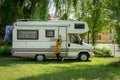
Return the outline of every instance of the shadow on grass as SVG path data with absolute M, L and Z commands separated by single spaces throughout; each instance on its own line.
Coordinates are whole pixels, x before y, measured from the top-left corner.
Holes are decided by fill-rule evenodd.
M 34 63 L 34 60 L 33 59 L 21 58 L 12 57 L 8 56 L 7 57 L 3 56 L 5 57 L 0 57 L 0 66 L 2 66 L 6 67 L 18 64 L 23 64 Z
M 54 72 L 50 73 L 47 72 L 43 74 L 37 74 L 39 75 L 30 76 L 17 79 L 19 80 L 119 80 L 120 76 L 120 71 L 119 67 L 114 67 L 113 69 L 113 66 L 109 65 L 81 65 L 77 66 L 79 65 L 73 65 L 75 66 L 65 67 L 58 67 Z
M 9 56 L 3 56 L 1 57 L 0 58 L 0 66 L 2 66 L 6 67 L 15 65 L 20 64 L 49 64 L 53 63 L 51 64 L 56 63 L 54 64 L 59 63 L 63 63 L 61 64 L 68 63 L 79 62 L 83 62 L 81 61 L 79 61 L 75 59 L 66 59 L 62 62 L 57 62 L 57 60 L 55 59 L 47 59 L 43 62 L 37 62 L 36 60 L 28 58 L 21 58 Z M 90 59 L 89 61 L 85 61 L 87 62 L 91 62 Z
M 115 66 L 110 64 L 106 65 L 102 64 L 98 65 L 94 64 L 93 65 L 85 64 L 81 64 L 75 63 L 74 65 L 74 62 L 77 62 L 77 60 L 73 59 L 69 59 L 55 66 L 47 65 L 49 66 L 45 68 L 48 68 L 50 66 L 53 71 L 49 71 L 49 69 L 45 69 L 47 70 L 48 70 L 48 71 L 40 73 L 37 70 L 38 74 L 30 76 L 22 77 L 17 80 L 119 80 L 120 78 L 120 68 L 119 66 Z M 59 63 L 54 59 L 47 60 L 44 62 L 40 62 L 42 63 L 37 62 L 32 59 L 23 58 L 7 57 L 1 57 L 0 60 L 0 68 L 1 66 L 6 67 L 19 64 L 19 65 L 26 64 L 45 64 L 45 65 L 53 63 L 53 64 Z M 65 65 L 64 67 L 64 63 L 66 65 L 67 63 L 67 68 Z M 68 65 L 69 63 L 73 63 L 73 64 Z M 32 74 L 31 72 L 30 74 Z M 63 65 L 60 65 L 61 64 Z

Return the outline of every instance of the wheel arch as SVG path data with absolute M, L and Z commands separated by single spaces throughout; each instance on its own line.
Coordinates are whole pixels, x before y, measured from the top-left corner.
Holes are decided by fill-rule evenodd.
M 35 59 L 38 55 L 40 55 L 44 56 L 45 59 L 45 54 L 35 54 L 35 58 L 34 56 Z

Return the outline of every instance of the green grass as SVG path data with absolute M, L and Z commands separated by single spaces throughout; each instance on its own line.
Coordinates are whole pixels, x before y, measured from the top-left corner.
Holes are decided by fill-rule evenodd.
M 119 80 L 120 78 L 120 66 L 116 66 L 111 64 L 111 63 L 119 60 L 118 58 L 91 58 L 90 61 L 86 62 L 79 62 L 75 60 L 65 60 L 64 62 L 60 63 L 58 63 L 54 60 L 50 60 L 43 62 L 40 63 L 30 59 L 22 58 L 16 58 L 0 57 L 0 80 Z

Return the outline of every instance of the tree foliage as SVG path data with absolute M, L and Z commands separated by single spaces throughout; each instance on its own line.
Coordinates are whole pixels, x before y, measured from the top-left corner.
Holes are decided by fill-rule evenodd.
M 1 27 L 0 28 L 1 32 L 0 30 L 1 34 L 2 34 L 5 27 L 2 27 L 6 25 L 6 24 L 10 25 L 8 24 L 12 25 L 12 24 L 16 19 L 21 17 L 21 12 L 20 12 L 22 5 L 21 6 L 22 2 L 21 0 L 11 0 L 13 1 L 9 0 L 3 0 L 0 5 L 0 21 Z
M 37 19 L 42 20 L 46 20 L 48 15 L 48 8 L 49 0 L 1 0 L 0 3 L 0 25 L 1 23 L 0 28 L 0 34 L 4 34 L 4 30 L 6 25 L 12 25 L 13 23 L 14 22 L 18 19 L 32 19 L 36 20 Z
M 102 0 L 104 1 L 98 0 L 85 0 L 87 1 L 82 3 L 84 4 L 83 7 L 83 17 L 82 15 L 83 21 L 84 19 L 87 23 L 88 22 L 90 29 L 89 33 L 91 34 L 92 44 L 93 45 L 95 45 L 97 40 L 97 35 L 100 31 L 101 32 L 102 29 L 104 28 L 107 21 L 106 19 L 105 21 L 106 15 L 105 5 L 104 2 L 106 1 Z
M 54 0 L 55 5 L 56 9 L 56 16 L 63 20 L 68 20 L 70 12 L 71 6 L 71 4 L 72 0 Z
M 70 14 L 73 13 L 74 10 L 75 16 L 76 17 L 78 17 L 80 13 L 80 9 L 78 8 L 82 7 L 80 5 L 80 0 L 54 0 L 55 5 L 56 9 L 56 16 L 60 18 L 62 20 L 69 20 Z
M 118 21 L 120 21 L 120 9 L 119 11 L 120 5 L 120 0 L 53 0 L 53 2 L 55 5 L 56 10 L 55 15 L 58 17 L 62 20 L 68 20 L 70 19 L 70 15 L 73 14 L 76 20 L 82 21 L 86 21 L 88 24 L 90 28 L 90 30 L 89 32 L 91 36 L 93 46 L 94 44 L 95 46 L 96 42 L 97 34 L 103 29 L 105 29 L 108 25 L 110 21 L 109 18 L 116 19 Z M 0 22 L 1 26 L 0 29 L 0 33 L 2 34 L 4 33 L 5 25 L 10 24 L 10 25 L 15 21 L 18 19 L 30 19 L 37 20 L 35 19 L 43 20 L 47 20 L 48 14 L 48 7 L 50 0 L 1 0 L 0 3 Z M 106 7 L 107 4 L 107 9 Z M 108 16 L 110 15 L 111 17 Z
M 116 31 L 116 41 L 120 49 L 120 0 L 107 0 L 107 4 L 106 2 L 107 6 L 107 7 L 110 11 L 111 9 L 110 15 L 110 19 L 114 21 L 115 25 L 114 24 Z

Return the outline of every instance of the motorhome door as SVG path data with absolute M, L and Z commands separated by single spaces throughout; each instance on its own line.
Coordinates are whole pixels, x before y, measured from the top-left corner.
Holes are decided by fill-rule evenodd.
M 61 51 L 61 55 L 64 56 L 68 55 L 67 54 L 67 27 L 59 27 L 58 30 L 58 34 L 61 35 L 62 39 Z
M 83 47 L 81 43 L 80 45 L 80 40 L 78 36 L 73 34 L 69 34 L 69 38 L 68 47 L 68 55 L 66 56 L 72 57 L 76 57 L 81 49 L 83 49 Z

